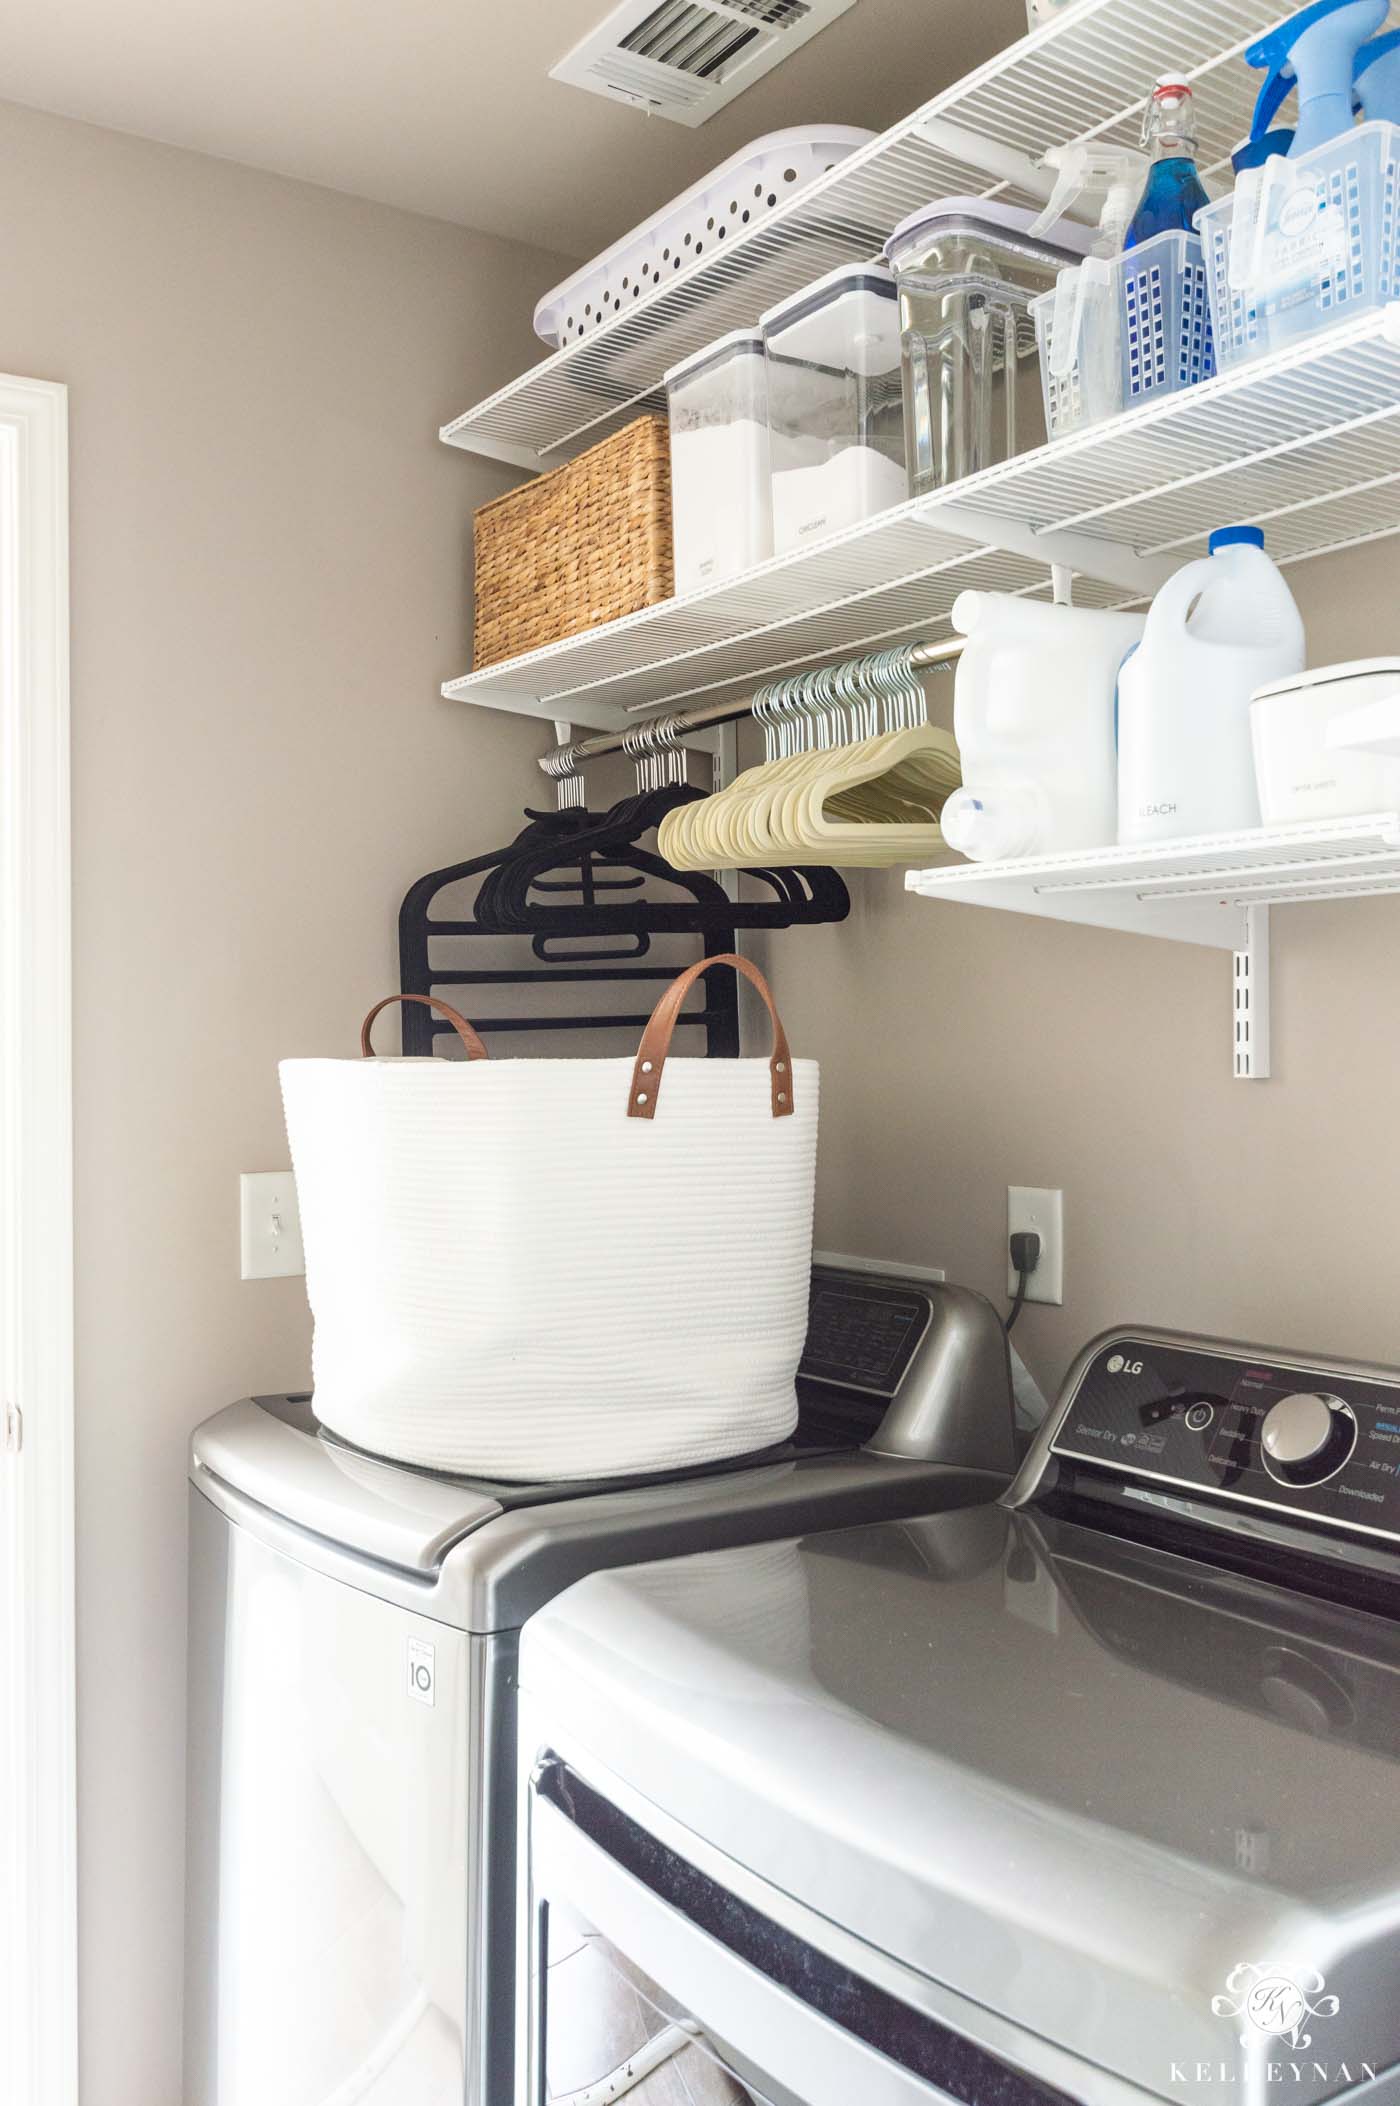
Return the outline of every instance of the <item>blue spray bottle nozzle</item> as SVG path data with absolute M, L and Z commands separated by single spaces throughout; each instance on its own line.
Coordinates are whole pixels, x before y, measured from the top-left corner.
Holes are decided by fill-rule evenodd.
M 1296 82 L 1300 117 L 1291 152 L 1295 158 L 1346 132 L 1353 122 L 1353 74 L 1359 51 L 1383 26 L 1389 13 L 1388 0 L 1316 0 L 1247 49 L 1247 63 L 1267 73 L 1255 110 L 1253 137 L 1266 133 Z
M 1271 159 L 1287 157 L 1291 149 L 1295 134 L 1291 128 L 1280 127 L 1252 136 L 1232 153 L 1232 166 L 1237 176 L 1251 169 L 1262 167 Z
M 1356 58 L 1354 70 L 1354 101 L 1366 121 L 1380 120 L 1400 124 L 1400 29 L 1376 38 L 1362 48 Z

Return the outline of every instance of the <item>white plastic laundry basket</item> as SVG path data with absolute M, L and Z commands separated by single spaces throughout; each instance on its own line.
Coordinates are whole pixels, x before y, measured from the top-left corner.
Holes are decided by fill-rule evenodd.
M 780 131 L 754 141 L 546 294 L 534 310 L 535 333 L 557 347 L 582 339 L 704 256 L 741 237 L 748 228 L 877 136 L 872 130 L 825 124 Z M 812 277 L 840 256 L 832 238 L 814 228 L 810 237 L 817 244 Z M 705 341 L 703 335 L 671 353 L 675 357 Z M 737 276 L 745 269 L 742 254 L 731 275 Z
M 345 1439 L 389 1457 L 468 1474 L 521 1479 L 585 1479 L 700 1465 L 783 1441 L 796 1424 L 795 1375 L 807 1323 L 818 1105 L 818 1066 L 792 1059 L 766 983 L 747 960 L 705 960 L 672 983 L 655 1010 L 636 1060 L 489 1060 L 472 1027 L 440 1003 L 468 1045 L 468 1061 L 375 1059 L 364 1024 L 362 1060 L 288 1059 L 280 1070 L 315 1322 L 314 1405 L 319 1420 Z M 667 1060 L 674 1023 L 696 977 L 716 963 L 737 967 L 758 987 L 774 1020 L 770 1060 Z

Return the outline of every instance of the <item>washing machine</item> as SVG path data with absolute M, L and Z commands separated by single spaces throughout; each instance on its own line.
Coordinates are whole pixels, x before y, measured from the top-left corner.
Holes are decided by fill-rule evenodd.
M 520 1655 L 523 1853 L 520 2106 L 927 2106 L 938 2099 L 966 2106 L 1322 2106 L 1323 2101 L 1394 2102 L 1400 2085 L 1400 1372 L 1135 1328 L 1100 1338 L 1082 1356 L 1003 1502 L 593 1576 L 557 1598 L 526 1627 Z
M 506 2106 L 513 2095 L 516 1685 L 519 1630 L 527 1617 L 582 1575 L 606 1567 L 987 1501 L 1006 1488 L 1015 1464 L 1008 1352 L 998 1316 L 982 1299 L 916 1272 L 836 1259 L 815 1268 L 797 1435 L 780 1449 L 676 1476 L 587 1484 L 475 1482 L 395 1465 L 328 1436 L 305 1395 L 244 1399 L 199 1428 L 191 1446 L 186 2106 Z

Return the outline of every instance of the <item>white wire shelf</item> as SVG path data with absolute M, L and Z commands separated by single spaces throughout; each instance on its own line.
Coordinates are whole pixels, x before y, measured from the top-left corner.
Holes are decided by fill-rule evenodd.
M 1400 813 L 1384 812 L 1347 819 L 1311 822 L 1168 842 L 1151 848 L 1112 848 L 993 864 L 957 864 L 906 873 L 906 889 L 924 897 L 1228 950 L 1233 953 L 1231 1056 L 1235 1080 L 1264 1081 L 1271 1075 L 1270 916 L 1276 906 L 1400 893 Z
M 1111 848 L 994 864 L 959 864 L 907 872 L 906 888 L 922 896 L 1238 951 L 1249 941 L 1248 915 L 1275 905 L 1400 892 L 1400 814 L 1386 813 L 1168 842 L 1149 848 Z
M 1272 556 L 1286 564 L 1400 531 L 1400 306 L 1391 306 L 1312 337 L 1296 347 L 996 467 L 719 586 L 677 599 L 446 683 L 447 698 L 614 731 L 644 714 L 832 657 L 914 637 L 935 640 L 948 633 L 951 604 L 966 587 L 1035 594 L 1047 591 L 1050 563 L 1066 563 L 1077 572 L 1076 599 L 1083 606 L 1122 606 L 1144 599 L 1219 525 L 1243 519 L 1265 527 Z
M 442 429 L 445 442 L 531 469 L 556 465 L 660 400 L 666 368 L 732 329 L 752 325 L 763 310 L 840 263 L 868 258 L 902 217 L 940 196 L 986 194 L 1021 202 L 1042 201 L 1047 187 L 1034 168 L 1047 149 L 1081 136 L 1105 137 L 1136 145 L 1144 96 L 1164 68 L 1181 69 L 1197 84 L 1203 167 L 1222 166 L 1248 127 L 1261 77 L 1240 60 L 1244 47 L 1279 18 L 1278 0 L 1081 0 L 1083 4 L 1013 45 L 748 228 L 727 228 L 721 243 L 575 343 L 566 346 Z

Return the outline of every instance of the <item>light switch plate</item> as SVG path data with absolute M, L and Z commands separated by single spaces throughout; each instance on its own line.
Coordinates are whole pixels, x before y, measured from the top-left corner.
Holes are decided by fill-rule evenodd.
M 241 1277 L 245 1280 L 301 1275 L 305 1269 L 296 1185 L 291 1170 L 266 1173 L 244 1173 L 240 1178 L 241 1246 Z
M 1027 1281 L 1026 1302 L 1062 1306 L 1064 1298 L 1063 1190 L 1011 1187 L 1008 1191 L 1007 1240 L 1015 1233 L 1030 1231 L 1040 1236 L 1041 1248 L 1037 1269 Z M 1019 1277 L 1007 1254 L 1008 1294 L 1015 1295 Z

